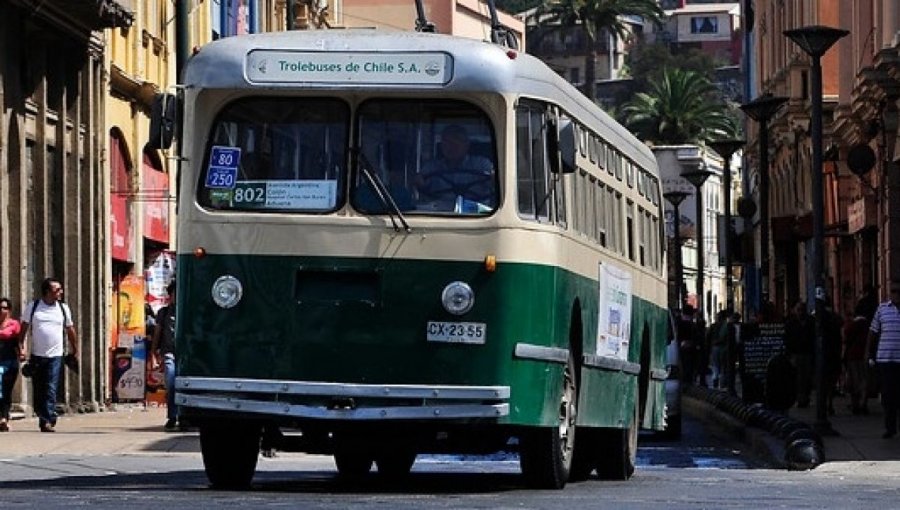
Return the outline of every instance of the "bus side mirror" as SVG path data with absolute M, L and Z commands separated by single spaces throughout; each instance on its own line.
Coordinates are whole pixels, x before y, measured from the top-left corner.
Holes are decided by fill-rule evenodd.
M 554 174 L 559 174 L 561 170 L 560 156 L 559 152 L 560 148 L 558 125 L 555 117 L 551 117 L 547 119 L 546 128 L 547 132 L 546 137 L 546 153 L 549 160 L 549 171 Z
M 175 132 L 177 118 L 176 117 L 178 109 L 176 96 L 172 94 L 155 94 L 151 107 L 149 136 L 147 144 L 147 148 L 154 149 L 167 149 L 171 147 Z

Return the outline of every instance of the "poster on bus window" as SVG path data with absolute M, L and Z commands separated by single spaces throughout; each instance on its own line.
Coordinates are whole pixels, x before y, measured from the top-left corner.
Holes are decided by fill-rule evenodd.
M 630 322 L 631 316 L 632 289 L 631 275 L 627 272 L 609 264 L 599 263 L 598 315 L 598 329 L 596 343 L 596 354 L 600 356 L 627 359 L 631 326 Z

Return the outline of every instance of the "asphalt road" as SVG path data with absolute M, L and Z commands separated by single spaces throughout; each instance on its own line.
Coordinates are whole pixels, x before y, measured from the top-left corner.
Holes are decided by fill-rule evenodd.
M 608 482 L 595 479 L 567 486 L 564 491 L 534 491 L 523 488 L 514 456 L 492 458 L 427 456 L 418 460 L 409 479 L 396 485 L 387 484 L 374 475 L 353 484 L 337 478 L 331 457 L 283 454 L 275 458 L 261 458 L 251 492 L 212 491 L 207 485 L 199 454 L 192 452 L 84 456 L 46 455 L 0 459 L 0 496 L 3 508 L 82 508 L 101 509 L 145 508 L 186 509 L 257 507 L 344 509 L 350 507 L 378 508 L 501 509 L 639 508 L 893 508 L 900 499 L 900 483 L 892 476 L 879 476 L 877 471 L 825 465 L 811 472 L 791 472 L 771 469 L 715 437 L 696 423 L 686 419 L 684 440 L 677 442 L 660 442 L 643 436 L 638 469 L 630 482 Z

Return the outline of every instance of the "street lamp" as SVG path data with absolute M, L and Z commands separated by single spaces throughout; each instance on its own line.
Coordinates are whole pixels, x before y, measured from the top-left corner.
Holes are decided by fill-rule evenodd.
M 724 237 L 725 241 L 724 245 L 718 248 L 724 252 L 726 285 L 726 310 L 730 316 L 734 311 L 734 292 L 732 276 L 732 268 L 731 225 L 731 170 L 730 165 L 733 154 L 745 144 L 745 140 L 735 139 L 723 139 L 714 141 L 707 144 L 723 159 L 724 215 L 724 220 L 726 232 Z M 731 341 L 726 341 L 726 358 L 725 385 L 727 390 L 731 393 L 735 392 L 734 375 L 734 365 Z
M 679 311 L 683 309 L 684 300 L 683 291 L 684 286 L 683 279 L 683 272 L 682 249 L 680 233 L 680 215 L 679 206 L 686 198 L 690 193 L 683 191 L 670 191 L 663 193 L 663 197 L 673 206 L 674 212 L 674 243 L 675 247 L 674 254 L 676 293 L 676 300 Z
M 724 160 L 723 170 L 724 204 L 724 221 L 726 228 L 726 241 L 723 247 L 718 248 L 723 251 L 725 262 L 726 286 L 726 310 L 730 313 L 734 313 L 734 291 L 732 277 L 732 250 L 730 244 L 731 216 L 731 170 L 730 165 L 733 154 L 745 144 L 745 140 L 733 139 L 724 139 L 711 142 L 707 144 Z
M 743 104 L 740 108 L 751 118 L 759 123 L 759 196 L 761 256 L 760 261 L 760 274 L 762 307 L 766 307 L 769 300 L 769 235 L 770 229 L 768 200 L 769 202 L 768 139 L 768 122 L 789 98 L 776 96 L 767 93 L 750 102 Z
M 816 338 L 816 418 L 814 426 L 821 433 L 834 433 L 827 417 L 827 398 L 825 390 L 824 329 L 824 302 L 819 297 L 824 297 L 825 292 L 824 257 L 824 196 L 823 178 L 822 91 L 822 79 L 821 58 L 830 47 L 841 38 L 849 34 L 847 30 L 824 26 L 810 26 L 783 31 L 786 36 L 803 49 L 811 58 L 810 89 L 811 110 L 812 176 L 813 240 L 812 275 L 815 282 Z
M 687 171 L 683 171 L 680 175 L 696 188 L 696 225 L 697 247 L 697 307 L 699 311 L 701 319 L 705 325 L 705 309 L 703 308 L 704 286 L 704 267 L 703 220 L 702 187 L 705 182 L 712 173 L 706 169 L 702 161 L 699 165 Z

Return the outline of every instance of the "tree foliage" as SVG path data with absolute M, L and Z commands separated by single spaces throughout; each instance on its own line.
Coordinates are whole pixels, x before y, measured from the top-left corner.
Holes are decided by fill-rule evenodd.
M 736 124 L 729 114 L 728 107 L 719 97 L 718 91 L 708 78 L 697 72 L 675 68 L 667 68 L 650 80 L 648 90 L 635 94 L 632 100 L 623 106 L 622 112 L 626 126 L 637 136 L 644 141 L 665 145 L 691 143 L 701 143 L 718 138 L 736 135 Z
M 651 79 L 657 77 L 666 69 L 680 69 L 696 72 L 713 82 L 715 69 L 726 63 L 717 61 L 714 57 L 696 48 L 690 48 L 673 53 L 667 45 L 663 43 L 635 45 L 626 57 L 625 72 L 635 80 L 637 90 L 646 90 Z

